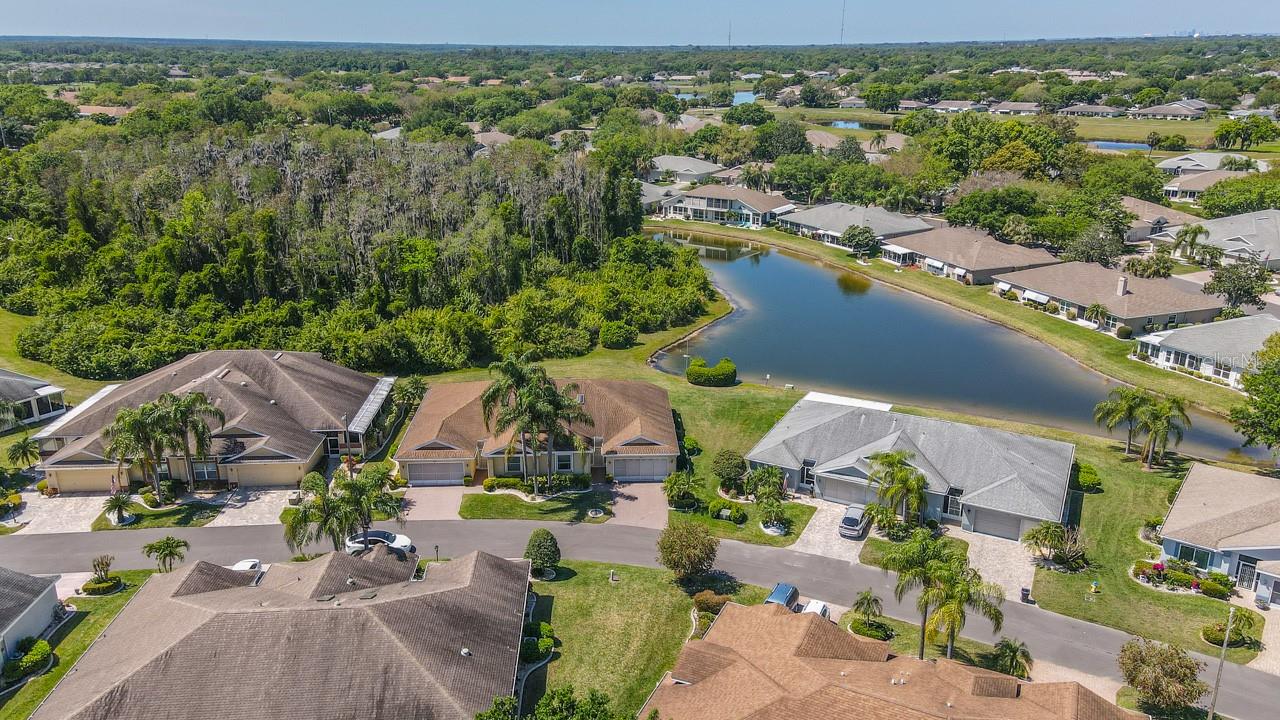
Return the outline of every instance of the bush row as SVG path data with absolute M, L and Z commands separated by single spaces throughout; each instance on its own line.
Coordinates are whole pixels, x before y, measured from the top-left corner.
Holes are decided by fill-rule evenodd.
M 728 358 L 721 358 L 715 366 L 709 366 L 703 357 L 695 357 L 691 361 L 686 371 L 686 380 L 692 384 L 700 386 L 717 387 L 726 387 L 733 386 L 737 380 L 737 372 L 736 365 Z
M 545 495 L 549 495 L 571 490 L 586 490 L 590 488 L 591 482 L 591 476 L 587 474 L 570 474 L 556 473 L 551 475 L 549 480 L 543 476 L 538 479 L 538 490 Z M 482 485 L 485 492 L 493 492 L 500 489 L 510 489 L 519 490 L 532 496 L 534 490 L 532 478 L 528 481 L 521 477 L 490 477 L 485 479 Z
M 736 524 L 740 525 L 746 522 L 748 518 L 747 512 L 739 504 L 716 498 L 708 504 L 708 514 L 715 519 L 726 519 Z M 727 518 L 722 516 L 722 513 L 727 510 L 728 512 Z
M 42 669 L 52 656 L 52 650 L 48 642 L 42 639 L 25 638 L 17 644 L 19 651 L 23 653 L 18 657 L 5 662 L 3 668 L 3 676 L 6 682 L 12 682 Z

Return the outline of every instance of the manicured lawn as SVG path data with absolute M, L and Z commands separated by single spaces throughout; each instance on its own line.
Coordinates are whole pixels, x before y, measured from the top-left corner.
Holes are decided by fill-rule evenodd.
M 1137 691 L 1133 687 L 1126 686 L 1117 691 L 1116 704 L 1123 708 L 1147 713 L 1152 720 L 1206 720 L 1208 714 L 1207 709 L 1191 707 L 1169 712 L 1163 712 L 1144 707 L 1139 707 Z M 1213 717 L 1217 720 L 1230 720 L 1228 717 L 1215 712 Z
M 1149 134 L 1154 131 L 1164 135 L 1180 134 L 1186 137 L 1189 145 L 1196 146 L 1203 146 L 1212 142 L 1213 132 L 1222 121 L 1218 118 L 1195 121 L 1163 120 L 1143 120 L 1127 118 L 1101 118 L 1077 117 L 1077 135 L 1083 140 L 1109 140 L 1133 142 L 1145 142 Z
M 846 251 L 775 230 L 742 230 L 695 222 L 663 221 L 646 223 L 653 229 L 670 228 L 738 238 L 771 244 L 828 261 L 839 267 L 925 295 L 1007 326 L 1054 347 L 1087 366 L 1119 380 L 1165 394 L 1180 396 L 1207 410 L 1225 415 L 1231 407 L 1241 402 L 1240 395 L 1230 390 L 1141 363 L 1127 357 L 1133 344 L 996 296 L 989 286 L 968 286 L 916 270 L 894 272 L 894 266 L 875 260 L 866 266 L 860 265 Z
M 609 506 L 610 493 L 602 491 L 591 491 L 586 493 L 560 496 L 537 503 L 527 502 L 517 496 L 506 493 L 486 493 L 468 494 L 463 498 L 459 512 L 460 517 L 467 519 L 508 519 L 600 523 L 607 521 L 611 513 Z M 588 511 L 594 508 L 604 509 L 605 515 L 599 518 L 588 518 Z
M 889 641 L 894 653 L 901 656 L 918 656 L 920 625 L 882 616 L 878 621 L 890 627 L 896 633 Z M 962 637 L 959 637 L 954 648 L 952 659 L 962 663 L 994 670 L 993 655 L 994 649 L 992 645 Z M 926 643 L 925 652 L 926 660 L 946 656 L 946 643 Z M 840 618 L 839 623 L 842 628 L 848 629 L 851 621 L 860 616 L 852 610 L 847 612 Z
M 533 619 L 551 623 L 558 641 L 556 651 L 545 672 L 536 672 L 528 681 L 525 700 L 531 707 L 545 688 L 572 684 L 580 694 L 592 688 L 605 693 L 615 702 L 614 709 L 629 716 L 637 712 L 664 672 L 669 669 L 691 629 L 690 612 L 693 605 L 688 595 L 673 582 L 670 574 L 662 570 L 579 561 L 562 562 L 557 581 L 533 583 L 533 589 L 539 596 Z M 763 588 L 744 586 L 737 588 L 735 598 L 746 605 L 761 602 L 766 593 Z M 616 570 L 620 581 L 612 583 L 609 579 L 610 570 Z
M 12 695 L 0 699 L 0 720 L 26 720 L 34 710 L 91 644 L 114 618 L 152 572 L 148 570 L 114 572 L 127 584 L 124 591 L 111 596 L 97 598 L 77 597 L 72 601 L 78 610 L 75 616 L 58 630 L 52 641 L 56 662 L 48 673 L 36 678 Z
M 813 506 L 797 503 L 786 503 L 784 507 L 790 530 L 784 535 L 776 536 L 765 533 L 761 527 L 759 514 L 754 504 L 748 503 L 740 504 L 748 513 L 748 520 L 741 525 L 737 525 L 727 520 L 715 519 L 706 514 L 706 501 L 711 498 L 704 496 L 701 504 L 697 510 L 685 512 L 673 510 L 669 511 L 669 522 L 691 521 L 707 526 L 713 534 L 718 537 L 757 544 L 785 547 L 794 543 L 817 509 Z M 705 493 L 711 497 L 715 497 L 713 490 Z
M 0 367 L 49 381 L 67 390 L 66 400 L 73 403 L 83 400 L 107 383 L 79 378 L 62 372 L 46 364 L 26 359 L 20 356 L 16 347 L 16 338 L 19 331 L 36 320 L 34 318 L 15 314 L 6 310 L 0 309 Z
M 112 525 L 105 513 L 101 513 L 93 522 L 91 527 L 92 531 L 125 530 L 148 528 L 197 527 L 205 525 L 219 514 L 222 506 L 200 502 L 191 502 L 180 505 L 152 510 L 138 503 L 132 503 L 129 512 L 137 518 L 131 523 L 123 526 Z
M 859 560 L 861 564 L 879 567 L 883 567 L 883 555 L 894 545 L 891 541 L 878 537 L 867 537 L 859 556 Z M 944 535 L 942 542 L 955 547 L 959 552 L 968 553 L 968 543 L 964 540 Z

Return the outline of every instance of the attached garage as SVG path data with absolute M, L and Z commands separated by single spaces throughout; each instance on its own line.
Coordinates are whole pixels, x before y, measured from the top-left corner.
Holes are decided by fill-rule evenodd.
M 877 501 L 877 495 L 874 489 L 864 484 L 833 478 L 829 476 L 819 476 L 816 481 L 821 498 L 828 501 L 844 504 L 857 504 L 866 505 Z
M 660 481 L 666 478 L 672 467 L 671 458 L 664 456 L 658 457 L 634 458 L 616 458 L 613 463 L 613 474 L 616 481 L 621 482 L 627 482 Z
M 466 472 L 466 462 L 444 462 L 401 462 L 405 478 L 410 486 L 427 486 L 462 485 Z
M 1017 516 L 981 508 L 972 508 L 973 531 L 1005 538 L 1016 540 L 1021 537 L 1021 518 Z

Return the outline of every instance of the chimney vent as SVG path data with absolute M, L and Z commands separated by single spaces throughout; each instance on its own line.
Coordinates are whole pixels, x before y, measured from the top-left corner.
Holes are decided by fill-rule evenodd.
M 1117 282 L 1117 295 L 1122 297 L 1126 295 L 1128 291 L 1128 280 L 1126 276 L 1121 275 Z

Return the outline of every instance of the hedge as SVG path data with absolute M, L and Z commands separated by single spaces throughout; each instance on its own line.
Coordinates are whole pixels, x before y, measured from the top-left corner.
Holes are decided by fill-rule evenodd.
M 622 321 L 607 321 L 601 324 L 599 335 L 600 343 L 604 348 L 615 349 L 625 349 L 631 347 L 635 342 L 638 336 L 638 329 Z
M 886 641 L 892 639 L 895 634 L 892 628 L 885 624 L 876 620 L 865 620 L 862 618 L 854 618 L 850 624 L 850 630 L 854 633 L 858 635 L 878 640 Z
M 1207 643 L 1221 648 L 1223 642 L 1226 629 L 1224 623 L 1212 623 L 1202 627 L 1201 636 Z M 1237 647 L 1245 643 L 1246 637 L 1238 624 L 1232 626 L 1231 637 L 1227 647 Z
M 591 482 L 591 476 L 587 474 L 571 474 L 553 473 L 549 480 L 543 476 L 538 476 L 538 489 L 544 496 L 570 490 L 586 490 L 590 488 Z M 483 489 L 487 492 L 492 492 L 499 489 L 512 489 L 519 490 L 529 495 L 533 495 L 533 477 L 526 482 L 523 477 L 488 477 L 483 483 Z
M 81 589 L 84 594 L 92 596 L 109 594 L 117 590 L 121 584 L 121 579 L 117 576 L 110 576 L 106 582 L 98 582 L 92 579 L 85 583 Z
M 554 648 L 554 639 L 543 637 L 527 637 L 522 640 L 520 650 L 520 661 L 524 663 L 531 663 L 539 661 L 549 656 Z
M 3 676 L 6 681 L 11 682 L 43 669 L 52 655 L 52 649 L 46 640 L 41 639 L 34 642 L 26 653 L 20 657 L 6 662 L 3 667 Z
M 718 594 L 713 590 L 709 589 L 705 589 L 700 591 L 693 596 L 693 602 L 696 609 L 700 612 L 718 614 L 723 607 L 732 599 L 729 595 Z
M 722 511 L 729 510 L 729 515 L 728 520 L 739 525 L 746 522 L 748 516 L 746 512 L 740 505 L 721 499 L 715 499 L 710 502 L 708 506 L 708 514 L 714 519 L 724 519 L 721 515 Z
M 1191 588 L 1195 580 L 1194 576 L 1187 573 L 1169 570 L 1165 574 L 1166 583 L 1172 587 L 1187 588 Z
M 1077 477 L 1077 483 L 1080 490 L 1086 493 L 1096 493 L 1101 492 L 1103 488 L 1101 479 L 1098 475 L 1097 470 L 1092 465 L 1081 463 L 1078 470 Z
M 1212 598 L 1223 600 L 1229 596 L 1230 592 L 1226 587 L 1216 582 L 1209 580 L 1204 580 L 1200 582 L 1199 589 L 1202 594 Z
M 691 361 L 686 372 L 686 380 L 694 385 L 712 387 L 729 387 L 737 383 L 737 372 L 736 365 L 727 357 L 720 359 L 715 366 L 708 366 L 706 360 L 701 357 L 694 357 Z
M 1127 340 L 1131 338 L 1133 334 L 1133 329 L 1126 325 L 1121 325 L 1116 328 L 1116 337 L 1122 340 Z

